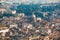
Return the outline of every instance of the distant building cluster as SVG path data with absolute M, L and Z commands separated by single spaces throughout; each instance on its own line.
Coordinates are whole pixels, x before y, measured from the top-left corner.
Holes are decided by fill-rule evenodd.
M 2 21 L 0 25 L 0 32 L 1 36 L 0 34 L 1 40 L 5 39 L 4 40 L 6 39 L 9 40 L 58 40 L 60 37 L 60 22 L 58 21 L 51 20 L 50 22 L 47 21 L 40 18 L 35 17 L 34 13 L 32 16 L 25 16 L 25 15 L 21 13 L 20 15 L 13 17 L 11 17 L 7 18 L 9 17 L 4 17 L 3 16 Z M 60 19 L 54 19 L 56 20 L 60 20 Z
M 10 6 L 12 6 L 12 5 L 9 5 L 6 9 L 4 5 L 4 8 L 2 7 L 0 8 L 0 40 L 60 40 L 60 16 L 57 15 L 58 15 L 60 10 L 57 10 L 57 11 L 52 11 L 52 12 L 42 12 L 38 10 L 38 11 L 35 10 L 35 12 L 33 12 L 34 10 L 33 9 L 35 8 L 31 9 L 31 10 L 33 10 L 32 12 L 31 11 L 29 11 L 30 9 L 29 10 L 27 10 L 27 12 L 29 14 L 29 12 L 31 12 L 33 14 L 29 16 L 26 15 L 25 13 L 26 13 L 26 10 L 25 10 L 26 8 L 24 8 L 24 6 L 22 6 L 24 8 L 24 10 L 22 9 L 21 10 L 18 10 L 20 13 L 17 12 L 17 10 L 15 9 L 14 10 L 10 10 Z M 23 10 L 22 12 L 21 10 Z M 41 9 L 41 10 L 43 10 Z M 48 14 L 50 14 L 48 15 Z M 51 14 L 53 14 L 51 15 Z M 1 17 L 1 16 L 3 16 Z M 48 8 L 48 7 L 47 7 Z M 44 8 L 43 9 L 44 9 Z M 25 11 L 24 10 L 25 10 Z M 58 13 L 58 14 L 57 14 Z M 58 17 L 57 17 L 58 16 Z

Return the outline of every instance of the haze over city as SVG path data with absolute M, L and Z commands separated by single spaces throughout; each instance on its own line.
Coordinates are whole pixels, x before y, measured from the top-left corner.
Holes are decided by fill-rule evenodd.
M 59 3 L 60 1 L 60 0 L 3 0 L 6 2 L 10 2 L 19 3 L 28 4 L 32 3 L 35 4 L 46 3 Z

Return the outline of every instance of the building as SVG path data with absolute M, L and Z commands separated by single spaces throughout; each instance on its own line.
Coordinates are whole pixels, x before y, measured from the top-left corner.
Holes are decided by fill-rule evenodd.
M 23 17 L 26 15 L 24 13 L 20 13 L 19 15 L 18 13 L 18 16 Z
M 29 37 L 29 40 L 40 40 L 40 37 L 38 36 L 34 36 L 36 37 Z
M 12 10 L 12 14 L 16 14 L 16 10 Z
M 60 26 L 60 23 L 55 23 L 55 26 Z
M 52 32 L 51 29 L 48 29 L 47 33 L 50 34 Z
M 30 24 L 26 27 L 29 29 L 32 29 L 33 28 L 32 24 Z
M 3 14 L 5 11 L 6 13 L 6 9 L 2 8 L 0 8 L 0 12 Z
M 18 25 L 16 24 L 12 24 L 11 23 L 10 28 L 16 27 L 17 29 Z
M 47 36 L 43 39 L 45 40 L 49 40 L 49 36 Z
M 45 17 L 49 14 L 47 12 L 43 12 L 43 16 Z
M 0 30 L 7 29 L 7 28 L 6 24 L 1 24 L 0 26 Z
M 20 20 L 20 17 L 16 16 L 18 17 L 15 17 L 15 20 Z
M 38 17 L 37 20 L 41 21 L 42 19 Z

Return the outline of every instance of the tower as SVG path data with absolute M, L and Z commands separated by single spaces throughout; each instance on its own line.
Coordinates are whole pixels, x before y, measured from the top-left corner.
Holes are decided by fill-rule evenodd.
M 36 15 L 33 13 L 32 15 L 34 19 L 35 23 L 36 21 Z

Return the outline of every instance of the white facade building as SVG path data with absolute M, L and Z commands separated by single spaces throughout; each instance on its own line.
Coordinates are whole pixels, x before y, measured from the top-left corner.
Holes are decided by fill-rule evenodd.
M 18 25 L 16 24 L 12 24 L 11 23 L 10 28 L 16 27 L 17 29 Z

